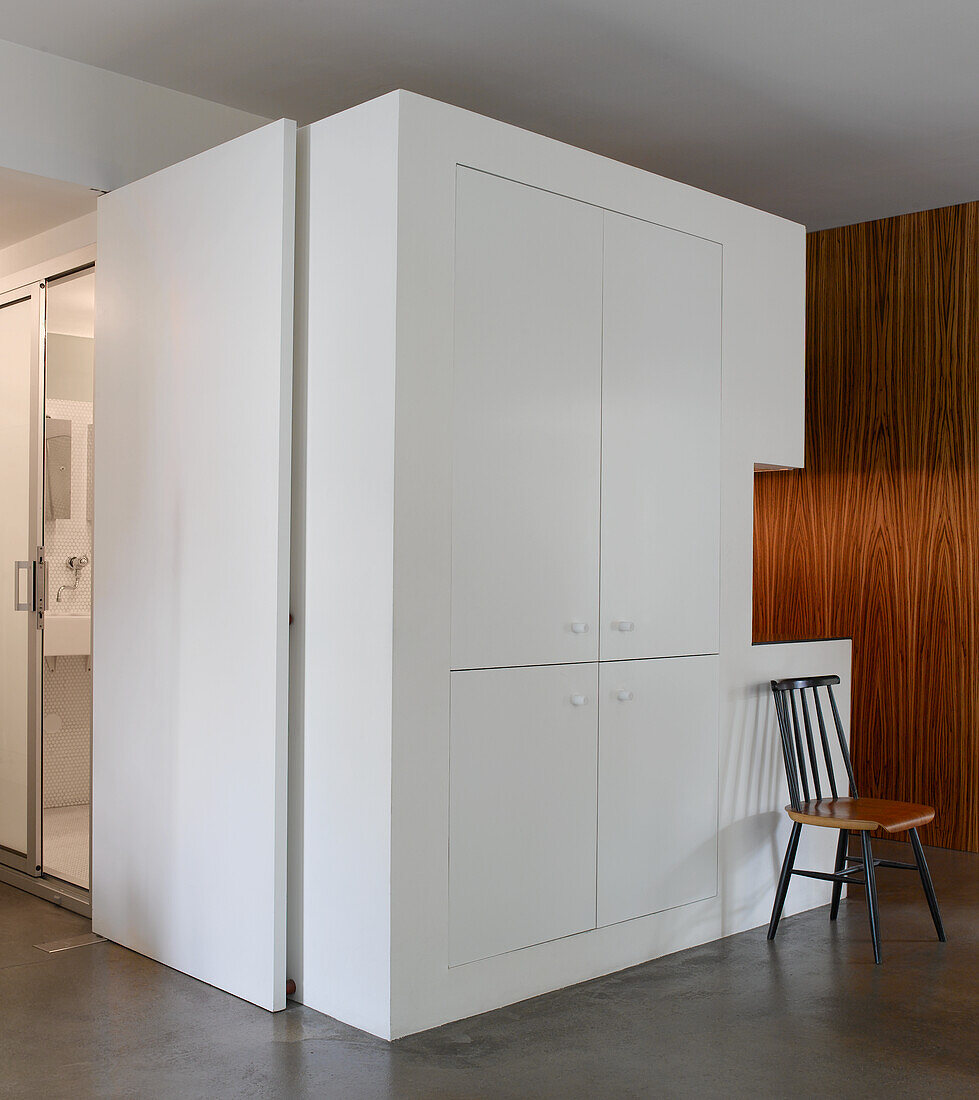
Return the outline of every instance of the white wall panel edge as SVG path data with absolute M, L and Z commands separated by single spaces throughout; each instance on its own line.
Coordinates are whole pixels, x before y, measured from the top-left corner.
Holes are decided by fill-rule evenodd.
M 297 130 L 294 307 L 293 336 L 292 456 L 289 608 L 290 612 L 289 643 L 288 770 L 286 975 L 296 982 L 295 1000 L 301 1003 L 304 995 L 303 962 L 303 913 L 304 735 L 305 622 L 306 432 L 308 365 L 308 331 L 309 131 L 304 127 Z
M 281 332 L 279 408 L 277 612 L 276 678 L 275 799 L 277 810 L 275 818 L 275 890 L 278 912 L 275 924 L 273 1011 L 286 1008 L 286 983 L 288 895 L 288 837 L 290 654 L 291 535 L 293 397 L 297 158 L 297 126 L 293 120 L 279 120 L 282 131 L 283 215 L 282 219 Z
M 385 1038 L 390 1037 L 391 897 L 391 782 L 396 383 L 399 95 L 392 94 L 307 128 L 309 189 L 306 497 L 304 773 L 302 998 L 305 1004 Z

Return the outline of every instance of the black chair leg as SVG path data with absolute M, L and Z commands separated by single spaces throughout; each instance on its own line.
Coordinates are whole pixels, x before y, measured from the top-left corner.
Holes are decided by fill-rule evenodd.
M 868 830 L 861 830 L 861 837 L 869 920 L 876 964 L 881 964 L 881 953 L 878 906 L 874 862 Z
M 941 942 L 947 942 L 945 933 L 932 881 L 921 842 L 916 827 L 909 830 L 911 843 L 920 877 L 938 937 Z
M 783 861 L 777 888 L 775 900 L 767 937 L 770 941 L 774 939 L 786 896 L 802 829 L 802 824 L 795 822 L 793 826 Z
M 846 862 L 849 831 L 841 829 L 838 844 L 834 874 L 840 874 L 845 867 Z M 830 920 L 834 922 L 837 918 L 840 904 L 843 882 L 834 882 L 833 887 L 830 914 Z

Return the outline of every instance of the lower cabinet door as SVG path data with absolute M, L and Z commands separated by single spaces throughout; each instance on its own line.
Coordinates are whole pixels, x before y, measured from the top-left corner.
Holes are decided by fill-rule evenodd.
M 718 731 L 718 656 L 708 656 L 605 662 L 600 667 L 598 926 L 608 925 L 714 896 L 717 888 Z
M 579 664 L 451 672 L 449 872 L 449 965 L 463 964 L 596 927 L 596 879 L 598 691 L 598 664 Z

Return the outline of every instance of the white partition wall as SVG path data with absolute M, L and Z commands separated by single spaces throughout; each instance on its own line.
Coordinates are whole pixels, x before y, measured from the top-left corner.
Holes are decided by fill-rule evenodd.
M 283 120 L 111 193 L 100 201 L 95 386 L 96 409 L 94 587 L 93 928 L 107 937 L 271 1010 L 285 1007 L 286 791 L 292 320 L 296 143 L 294 124 Z
M 804 230 L 778 218 L 409 93 L 395 93 L 309 127 L 308 356 L 303 853 L 300 990 L 304 1003 L 390 1039 L 729 934 L 767 921 L 781 857 L 783 795 L 767 677 L 849 669 L 849 643 L 751 647 L 752 464 L 797 465 L 802 457 Z M 829 887 L 811 880 L 792 885 L 792 912 L 827 900 Z M 814 838 L 812 858 L 832 862 L 835 838 Z

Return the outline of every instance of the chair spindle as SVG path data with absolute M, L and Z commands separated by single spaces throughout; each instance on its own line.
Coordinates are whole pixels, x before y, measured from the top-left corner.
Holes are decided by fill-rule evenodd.
M 793 691 L 789 690 L 788 695 L 791 708 L 798 767 L 801 780 L 803 794 L 806 801 L 810 801 L 810 795 L 806 772 L 804 752 L 797 710 Z
M 818 689 L 814 686 L 812 692 L 826 765 L 829 784 L 834 798 L 839 797 L 830 747 L 826 728 L 818 693 Z
M 821 799 L 822 793 L 811 721 L 804 688 L 799 691 L 809 757 L 812 771 L 813 784 L 816 798 Z

